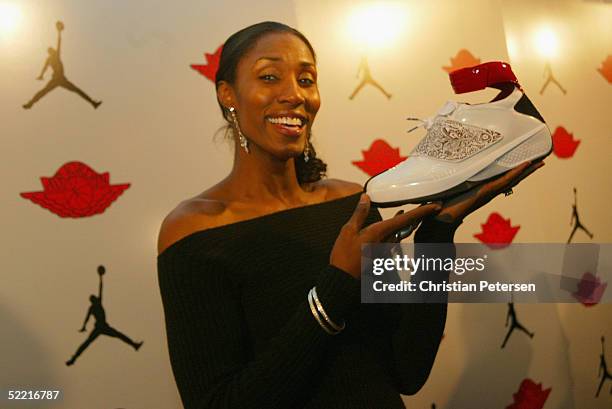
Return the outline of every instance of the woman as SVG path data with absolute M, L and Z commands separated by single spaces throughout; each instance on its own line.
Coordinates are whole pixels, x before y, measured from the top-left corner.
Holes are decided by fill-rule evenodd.
M 232 35 L 224 44 L 216 79 L 218 103 L 235 136 L 234 168 L 224 180 L 200 194 L 182 202 L 165 218 L 160 231 L 158 269 L 172 368 L 185 408 L 404 408 L 400 394 L 415 394 L 425 382 L 433 363 L 445 324 L 446 304 L 360 304 L 360 260 L 362 243 L 380 242 L 397 231 L 424 219 L 414 238 L 418 242 L 452 242 L 454 231 L 466 215 L 541 166 L 525 164 L 500 178 L 447 203 L 426 205 L 384 221 L 370 205 L 359 184 L 322 178 L 326 165 L 316 157 L 309 133 L 320 105 L 315 54 L 308 40 L 296 30 L 282 24 L 267 22 L 248 27 Z

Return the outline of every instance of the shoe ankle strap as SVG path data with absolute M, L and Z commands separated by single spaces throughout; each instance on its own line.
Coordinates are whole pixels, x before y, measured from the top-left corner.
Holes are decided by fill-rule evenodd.
M 517 88 L 521 88 L 509 64 L 501 61 L 496 61 L 492 62 L 488 62 L 478 65 L 457 70 L 448 74 L 453 88 L 456 94 L 471 92 L 483 89 L 487 87 L 499 88 L 495 85 L 502 83 L 513 83 Z

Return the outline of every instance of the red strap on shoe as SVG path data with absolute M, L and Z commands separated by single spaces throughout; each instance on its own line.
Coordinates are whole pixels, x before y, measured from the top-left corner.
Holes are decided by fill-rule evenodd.
M 495 61 L 493 62 L 488 62 L 478 65 L 457 70 L 448 74 L 453 88 L 456 94 L 471 92 L 483 89 L 487 87 L 491 87 L 495 84 L 513 82 L 520 90 L 520 86 L 509 64 L 501 61 Z

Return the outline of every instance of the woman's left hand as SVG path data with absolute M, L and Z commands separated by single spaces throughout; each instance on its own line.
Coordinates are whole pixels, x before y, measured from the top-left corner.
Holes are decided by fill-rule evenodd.
M 533 163 L 531 162 L 526 162 L 512 169 L 503 175 L 486 183 L 477 186 L 460 195 L 447 200 L 442 203 L 442 209 L 435 218 L 439 220 L 451 223 L 463 220 L 468 215 L 486 204 L 499 194 L 509 191 L 521 181 L 535 171 L 545 165 L 543 161 Z

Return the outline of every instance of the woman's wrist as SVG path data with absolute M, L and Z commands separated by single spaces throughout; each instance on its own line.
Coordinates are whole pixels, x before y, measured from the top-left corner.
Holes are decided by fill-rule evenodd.
M 454 240 L 454 235 L 457 229 L 463 222 L 460 218 L 459 220 L 444 216 L 440 217 L 439 216 L 429 217 L 423 220 L 416 232 L 414 238 L 414 243 L 452 243 Z
M 324 307 L 330 319 L 335 322 L 342 322 L 350 312 L 360 303 L 361 295 L 361 284 L 360 280 L 353 277 L 345 271 L 331 264 L 329 264 L 321 273 L 315 283 L 319 299 Z

